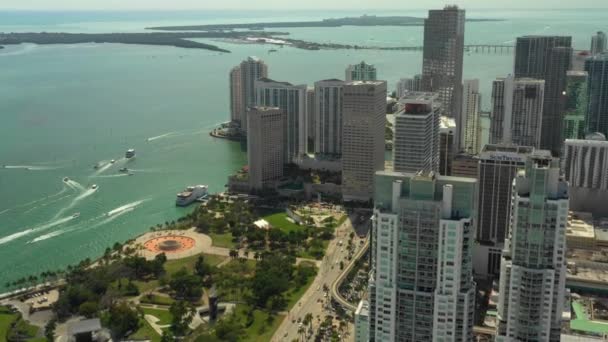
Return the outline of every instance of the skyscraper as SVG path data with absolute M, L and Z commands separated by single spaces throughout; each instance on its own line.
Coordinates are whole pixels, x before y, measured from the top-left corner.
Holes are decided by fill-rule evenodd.
M 608 44 L 607 43 L 607 37 L 605 33 L 601 31 L 598 31 L 596 35 L 592 36 L 591 45 L 591 47 L 590 51 L 592 55 L 600 54 L 605 52 L 607 48 Z
M 260 78 L 264 78 L 268 76 L 268 66 L 260 59 L 251 55 L 238 66 L 240 70 L 236 71 L 237 66 L 231 70 L 231 82 L 234 75 L 235 79 L 239 72 L 241 77 L 240 84 L 241 90 L 240 95 L 236 93 L 236 86 L 234 89 L 236 97 L 231 96 L 231 102 L 234 98 L 235 101 L 241 100 L 233 105 L 231 103 L 231 108 L 236 108 L 240 109 L 240 120 L 241 128 L 245 133 L 247 130 L 247 120 L 246 118 L 247 108 L 256 106 L 255 81 Z M 231 84 L 238 84 L 236 81 Z
M 608 137 L 608 52 L 588 58 L 586 62 L 585 69 L 588 74 L 588 96 L 586 122 L 586 131 L 590 133 L 599 132 Z
M 581 71 L 568 71 L 567 76 L 566 101 L 563 129 L 563 133 L 562 135 L 564 139 L 579 139 L 584 137 L 585 133 L 585 116 L 587 112 L 586 108 L 587 104 L 587 72 Z
M 586 135 L 585 139 L 568 139 L 565 143 L 564 168 L 564 173 L 570 187 L 570 204 L 572 210 L 579 211 L 589 212 L 598 217 L 608 217 L 608 188 L 608 142 L 603 134 L 599 133 Z
M 464 42 L 465 22 L 465 11 L 460 9 L 456 6 L 447 6 L 442 10 L 430 10 L 424 26 L 423 70 L 422 75 L 422 91 L 439 92 L 439 99 L 444 108 L 444 115 L 455 118 L 456 122 L 460 123 L 461 109 Z M 463 127 L 457 127 L 458 131 L 456 138 L 456 147 L 460 146 L 459 138 Z
M 490 143 L 495 144 L 511 144 L 515 145 L 539 147 L 541 143 L 541 125 L 543 112 L 544 92 L 545 81 L 541 80 L 525 78 L 517 79 L 510 75 L 505 78 L 500 78 L 493 82 L 492 95 L 492 116 L 490 136 Z
M 479 145 L 478 139 L 479 123 L 479 115 L 481 103 L 481 95 L 479 92 L 479 79 L 464 80 L 461 122 L 455 124 L 462 127 L 460 140 L 462 145 L 460 149 L 461 149 L 468 153 L 477 154 L 478 152 L 477 146 Z
M 229 80 L 230 100 L 230 110 L 231 114 L 230 118 L 232 122 L 240 122 L 243 109 L 243 101 L 242 94 L 243 96 L 241 81 L 241 69 L 239 65 L 230 70 Z
M 416 92 L 407 92 L 400 100 L 403 109 L 395 115 L 393 158 L 394 171 L 415 173 L 419 171 L 428 172 L 439 172 L 439 132 L 441 112 L 441 105 L 438 101 L 438 95 L 434 93 Z
M 307 120 L 307 153 L 314 152 L 315 148 L 316 121 L 316 110 L 315 91 L 314 87 L 307 87 L 307 112 L 306 116 Z
M 375 67 L 362 61 L 358 64 L 348 66 L 345 71 L 345 78 L 346 82 L 357 81 L 377 81 L 377 71 Z
M 475 273 L 483 275 L 492 274 L 496 275 L 500 272 L 499 265 L 504 242 L 507 233 L 511 210 L 510 204 L 512 193 L 512 182 L 518 169 L 523 168 L 526 161 L 533 152 L 550 157 L 549 151 L 536 151 L 531 147 L 502 145 L 489 145 L 485 146 L 482 150 L 479 157 L 478 185 L 478 196 L 479 204 L 476 239 L 478 243 L 475 247 Z
M 344 82 L 336 79 L 322 80 L 315 83 L 315 112 L 316 116 L 315 125 L 315 153 L 324 154 L 340 155 L 342 150 L 342 135 L 343 115 L 342 111 L 343 91 Z
M 554 155 L 559 155 L 563 141 L 561 137 L 565 102 L 563 94 L 566 90 L 566 74 L 570 68 L 573 51 L 571 47 L 571 37 L 551 36 L 526 36 L 517 38 L 515 61 L 515 78 L 532 78 L 545 80 L 545 84 L 541 130 L 540 148 L 551 150 Z
M 270 185 L 282 177 L 285 163 L 285 137 L 284 133 L 286 116 L 283 110 L 279 108 L 261 107 L 249 107 L 247 118 L 248 122 L 247 151 L 249 170 L 249 184 L 252 189 L 261 189 Z
M 307 139 L 308 135 L 307 130 L 308 123 L 307 118 L 307 85 L 293 85 L 287 82 L 280 82 L 265 78 L 260 78 L 255 83 L 255 88 L 257 97 L 256 102 L 258 106 L 277 107 L 283 110 L 286 115 L 286 129 L 284 129 L 286 145 L 286 163 L 295 162 L 303 155 L 307 153 Z
M 437 176 L 434 172 L 413 174 L 383 171 L 376 174 L 374 203 L 373 234 L 371 250 L 372 258 L 370 277 L 370 341 L 471 341 L 473 337 L 473 320 L 475 285 L 473 281 L 472 260 L 473 237 L 475 229 L 475 179 Z
M 514 182 L 512 204 L 513 211 L 509 234 L 502 256 L 497 321 L 497 341 L 560 341 L 560 334 L 564 304 L 566 269 L 566 231 L 569 208 L 568 183 L 559 177 L 559 161 L 550 157 L 534 156 L 527 161 L 525 170 L 519 171 Z
M 403 96 L 408 92 L 416 92 L 421 91 L 421 83 L 422 75 L 418 74 L 411 78 L 402 78 L 397 82 L 396 87 L 396 96 L 398 99 Z
M 454 152 L 455 148 L 454 147 L 456 131 L 456 124 L 453 118 L 442 116 L 440 120 L 439 137 L 440 135 L 439 150 L 439 174 L 447 176 L 452 175 L 452 165 L 455 153 Z
M 346 83 L 343 88 L 342 177 L 342 193 L 345 201 L 367 201 L 373 198 L 374 180 L 374 172 L 384 169 L 385 131 L 386 113 L 386 81 L 355 81 Z

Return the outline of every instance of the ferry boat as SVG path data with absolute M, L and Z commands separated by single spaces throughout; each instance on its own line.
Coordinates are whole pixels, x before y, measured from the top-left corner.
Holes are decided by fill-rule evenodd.
M 131 159 L 131 158 L 135 157 L 135 150 L 133 149 L 128 149 L 125 154 L 125 156 L 127 159 Z
M 208 196 L 208 185 L 197 185 L 195 186 L 189 186 L 183 191 L 177 194 L 176 203 L 177 206 L 187 206 L 199 199 Z

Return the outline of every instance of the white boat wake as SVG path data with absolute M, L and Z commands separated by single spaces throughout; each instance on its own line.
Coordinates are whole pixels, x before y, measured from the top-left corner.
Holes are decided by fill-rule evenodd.
M 97 169 L 93 175 L 94 176 L 100 175 L 102 173 L 109 169 L 113 165 L 111 162 L 107 161 L 103 161 L 101 166 Z
M 89 220 L 84 223 L 92 222 L 105 217 L 105 219 L 90 226 L 85 228 L 85 230 L 96 228 L 102 226 L 111 222 L 124 215 L 129 213 L 133 211 L 146 200 L 140 200 L 121 206 L 106 213 L 102 215 Z M 64 234 L 78 230 L 83 224 L 78 224 L 80 225 L 70 228 L 59 230 L 39 236 L 32 240 L 27 243 L 29 244 L 47 240 Z
M 78 184 L 79 188 L 82 188 L 81 191 L 80 195 L 79 195 L 71 201 L 69 205 L 65 207 L 58 211 L 54 218 L 55 219 L 60 216 L 68 210 L 72 208 L 85 199 L 90 196 L 97 192 L 100 188 L 92 189 L 93 188 L 86 189 L 79 184 L 79 183 L 69 180 L 68 182 L 73 182 L 77 184 Z
M 145 141 L 149 142 L 164 138 L 167 138 L 172 136 L 179 135 L 178 132 L 169 132 L 158 136 L 146 138 L 148 139 Z
M 0 245 L 10 242 L 27 235 L 41 231 L 46 230 L 51 228 L 68 222 L 78 217 L 79 216 L 69 216 L 63 218 L 51 221 L 43 225 L 33 228 L 28 229 L 0 238 Z
M 85 189 L 81 184 L 73 180 L 69 179 L 66 182 L 64 179 L 64 183 L 69 187 L 75 190 L 82 191 L 86 190 Z
M 8 208 L 0 211 L 0 215 L 17 209 L 26 208 L 47 200 L 52 199 L 61 195 L 68 191 L 69 187 L 64 186 L 60 191 L 54 194 L 43 197 L 30 202 L 18 205 L 12 208 Z M 41 206 L 45 206 L 56 202 L 69 196 L 64 196 L 59 199 L 43 205 Z M 25 213 L 29 212 L 40 206 L 36 206 L 28 209 Z
M 129 203 L 114 209 L 106 213 L 106 215 L 110 217 L 121 213 L 125 211 L 134 209 L 135 208 L 145 202 L 147 200 L 143 199 L 145 200 L 140 200 L 133 202 Z

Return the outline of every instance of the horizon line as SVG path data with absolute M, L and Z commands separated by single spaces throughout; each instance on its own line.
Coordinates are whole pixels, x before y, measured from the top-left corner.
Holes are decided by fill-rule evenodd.
M 164 8 L 162 7 L 141 9 L 135 8 L 116 8 L 112 9 L 102 8 L 12 8 L 4 8 L 0 7 L 0 12 L 4 11 L 37 12 L 130 12 L 134 11 L 143 12 L 176 11 L 178 12 L 197 11 L 227 11 L 238 12 L 242 11 L 253 12 L 269 12 L 300 11 L 324 11 L 347 12 L 370 11 L 376 12 L 381 11 L 391 11 L 395 12 L 411 10 L 424 10 L 441 9 L 441 7 L 437 7 L 393 8 L 395 7 L 378 8 L 346 9 L 340 8 L 287 8 L 283 9 L 271 8 L 266 9 L 258 8 L 204 8 L 200 7 L 186 8 Z M 534 10 L 552 11 L 565 10 L 608 10 L 608 6 L 604 7 L 556 7 L 552 8 L 534 7 L 530 8 L 514 7 L 462 7 L 458 7 L 465 10 Z

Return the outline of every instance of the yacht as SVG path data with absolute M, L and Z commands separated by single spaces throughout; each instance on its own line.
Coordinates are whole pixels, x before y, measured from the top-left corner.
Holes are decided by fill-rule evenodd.
M 67 183 L 68 182 L 71 180 L 67 177 L 64 177 L 63 180 L 63 182 Z
M 80 215 L 80 213 L 76 213 L 72 215 L 72 218 L 78 218 Z
M 98 185 L 94 184 L 91 186 L 92 191 L 93 190 L 97 190 L 98 189 Z
M 118 171 L 122 173 L 128 173 L 129 171 L 129 169 L 125 167 L 118 170 Z
M 115 160 L 113 159 L 109 162 L 112 164 L 116 163 L 115 162 Z
M 195 186 L 189 186 L 183 191 L 177 194 L 176 203 L 177 206 L 187 206 L 194 202 L 200 198 L 206 197 L 208 194 L 208 185 L 197 185 Z
M 125 156 L 127 159 L 131 159 L 131 158 L 135 157 L 135 150 L 133 149 L 128 149 L 126 152 Z

